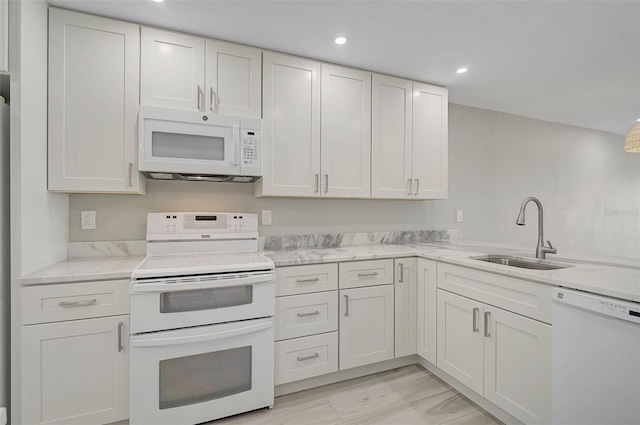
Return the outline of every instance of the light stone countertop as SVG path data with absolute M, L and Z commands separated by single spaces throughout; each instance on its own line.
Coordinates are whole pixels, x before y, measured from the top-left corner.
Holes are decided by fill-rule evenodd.
M 550 285 L 576 289 L 636 302 L 640 302 L 640 259 L 616 258 L 571 253 L 567 253 L 563 256 L 549 255 L 550 261 L 570 263 L 573 267 L 556 270 L 537 270 L 523 269 L 482 262 L 467 257 L 491 253 L 498 253 L 533 258 L 533 250 L 502 244 L 455 240 L 449 241 L 403 245 L 378 245 L 336 248 L 284 250 L 280 251 L 262 251 L 264 255 L 272 259 L 278 267 L 286 266 L 388 258 L 398 258 L 415 256 L 425 258 Z M 79 258 L 65 260 L 24 276 L 18 280 L 21 285 L 32 285 L 112 279 L 129 279 L 131 272 L 145 258 L 142 256 L 119 256 L 113 257 Z

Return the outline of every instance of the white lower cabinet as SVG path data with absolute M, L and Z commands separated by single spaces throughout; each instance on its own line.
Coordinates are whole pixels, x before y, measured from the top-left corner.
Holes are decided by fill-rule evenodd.
M 276 298 L 276 316 L 275 339 L 276 341 L 338 330 L 338 295 L 337 291 L 330 291 L 317 293 L 280 297 Z
M 275 384 L 278 385 L 338 371 L 338 332 L 329 333 L 280 341 L 275 343 Z
M 444 290 L 438 290 L 437 345 L 437 366 L 459 381 L 518 419 L 528 424 L 548 424 L 551 419 L 551 326 Z
M 382 285 L 377 286 L 340 290 L 340 309 L 339 330 L 340 370 L 346 369 L 387 360 L 394 359 L 394 285 Z
M 420 258 L 417 261 L 417 354 L 424 359 L 435 365 L 436 364 L 437 328 L 437 261 Z
M 395 270 L 394 296 L 395 308 L 395 358 L 416 354 L 417 350 L 417 272 L 417 258 L 402 258 L 394 260 Z
M 26 424 L 104 424 L 127 419 L 129 414 L 128 376 L 129 372 L 129 315 L 117 316 L 34 325 L 22 326 L 22 422 Z

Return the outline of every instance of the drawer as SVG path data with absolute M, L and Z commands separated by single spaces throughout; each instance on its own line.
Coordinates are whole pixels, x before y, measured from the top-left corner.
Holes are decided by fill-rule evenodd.
M 324 291 L 336 290 L 338 287 L 338 266 L 334 263 L 329 264 L 305 265 L 300 266 L 280 267 L 276 269 L 276 296 L 292 295 Z
M 552 287 L 547 285 L 459 266 L 439 262 L 437 266 L 437 287 L 454 293 L 525 316 L 547 323 L 552 324 Z
M 349 262 L 339 263 L 339 285 L 340 289 L 354 288 L 375 285 L 394 284 L 393 268 L 393 259 L 385 259 L 383 260 L 373 260 Z
M 275 344 L 275 384 L 277 385 L 338 371 L 338 332 L 331 333 L 299 338 L 277 342 Z
M 337 331 L 338 327 L 338 291 L 298 295 L 276 298 L 275 335 L 275 341 L 329 332 Z
M 102 281 L 32 286 L 22 287 L 22 324 L 24 325 L 117 315 L 129 314 L 129 280 L 111 280 L 109 281 Z

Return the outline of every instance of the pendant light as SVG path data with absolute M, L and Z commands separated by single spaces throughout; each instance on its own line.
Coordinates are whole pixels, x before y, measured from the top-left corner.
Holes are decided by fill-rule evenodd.
M 633 127 L 627 136 L 625 141 L 624 148 L 625 152 L 631 152 L 640 153 L 640 119 L 637 124 Z

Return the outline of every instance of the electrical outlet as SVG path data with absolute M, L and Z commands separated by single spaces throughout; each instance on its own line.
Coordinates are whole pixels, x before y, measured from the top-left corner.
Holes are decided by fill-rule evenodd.
M 456 219 L 458 223 L 462 223 L 463 221 L 463 210 L 457 210 L 456 215 Z
M 96 229 L 96 212 L 94 211 L 82 211 L 81 214 L 81 227 L 83 230 L 87 230 Z
M 261 223 L 263 226 L 267 226 L 272 225 L 272 214 L 271 210 L 262 210 L 261 213 Z

